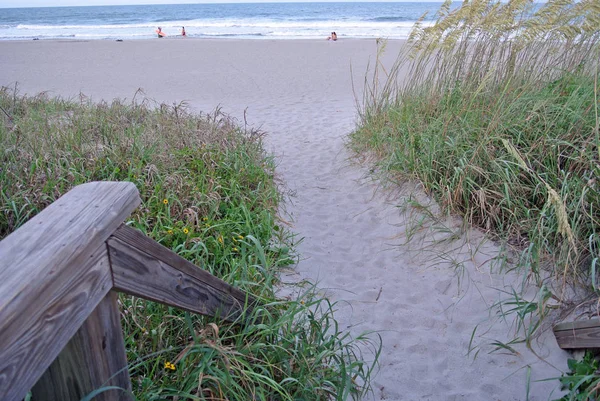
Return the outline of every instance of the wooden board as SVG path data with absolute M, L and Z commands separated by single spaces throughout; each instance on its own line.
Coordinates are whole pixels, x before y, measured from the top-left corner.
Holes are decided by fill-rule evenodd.
M 556 325 L 553 329 L 557 342 L 561 348 L 566 349 L 596 348 L 600 348 L 600 319 L 592 319 L 583 321 L 561 323 Z
M 134 399 L 131 393 L 131 384 L 127 367 L 126 354 L 120 321 L 120 314 L 117 303 L 117 292 L 111 291 L 103 299 L 35 385 L 32 390 L 33 400 L 38 401 L 78 401 L 92 392 L 103 387 L 112 386 L 121 388 L 122 390 L 113 389 L 102 392 L 94 397 L 93 401 L 129 401 Z
M 131 213 L 140 202 L 136 187 L 130 183 L 96 182 L 76 187 L 0 242 L 0 400 L 21 400 L 52 362 L 85 320 L 113 286 L 105 240 Z
M 205 315 L 218 316 L 226 320 L 235 321 L 245 314 L 251 313 L 252 307 L 255 303 L 255 299 L 236 288 L 217 278 L 147 237 L 138 230 L 123 225 L 107 240 L 111 262 L 115 289 L 140 297 Z

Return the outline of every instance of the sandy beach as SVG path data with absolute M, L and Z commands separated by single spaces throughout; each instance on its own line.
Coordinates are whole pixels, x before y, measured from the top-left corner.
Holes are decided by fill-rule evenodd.
M 184 102 L 194 110 L 209 112 L 219 107 L 241 120 L 267 132 L 267 148 L 277 156 L 277 171 L 286 192 L 283 219 L 288 220 L 299 241 L 300 263 L 282 277 L 283 281 L 311 280 L 338 305 L 337 320 L 355 336 L 367 330 L 380 334 L 383 343 L 379 367 L 373 382 L 372 400 L 546 400 L 560 397 L 558 380 L 539 381 L 559 376 L 566 367 L 567 353 L 559 349 L 550 329 L 533 344 L 537 356 L 522 345 L 514 346 L 518 353 L 492 352 L 491 341 L 509 342 L 514 331 L 510 320 L 490 326 L 490 306 L 503 297 L 498 290 L 519 284 L 519 275 L 499 276 L 493 273 L 490 261 L 499 254 L 499 248 L 474 229 L 449 244 L 437 242 L 443 234 L 422 229 L 413 233 L 418 216 L 402 213 L 400 200 L 409 196 L 428 199 L 414 183 L 395 190 L 382 189 L 369 174 L 368 166 L 358 164 L 344 145 L 346 136 L 355 126 L 357 119 L 355 93 L 360 97 L 368 64 L 374 62 L 377 48 L 375 40 L 236 40 L 169 39 L 126 41 L 0 41 L 0 85 L 11 86 L 17 83 L 20 94 L 46 93 L 77 99 L 81 94 L 96 101 L 118 98 L 131 100 L 141 88 L 146 97 L 170 104 Z M 389 41 L 382 62 L 388 66 L 393 62 L 403 41 Z M 442 223 L 451 230 L 459 228 L 459 222 L 450 219 Z M 480 346 L 468 354 L 470 346 Z

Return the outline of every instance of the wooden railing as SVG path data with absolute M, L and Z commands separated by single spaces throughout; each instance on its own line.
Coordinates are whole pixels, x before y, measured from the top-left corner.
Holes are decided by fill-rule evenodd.
M 571 322 L 565 322 L 555 325 L 553 329 L 558 345 L 563 349 L 600 349 L 600 319 L 593 319 Z
M 127 390 L 131 388 L 115 290 L 204 315 L 217 316 L 230 321 L 241 321 L 252 312 L 255 299 L 196 266 L 132 228 L 122 224 L 140 202 L 138 191 L 133 183 L 93 182 L 76 187 L 0 242 L 0 401 L 21 401 L 31 390 L 34 400 L 77 400 L 101 387 L 115 386 Z M 109 390 L 98 395 L 93 400 L 130 400 L 126 391 Z

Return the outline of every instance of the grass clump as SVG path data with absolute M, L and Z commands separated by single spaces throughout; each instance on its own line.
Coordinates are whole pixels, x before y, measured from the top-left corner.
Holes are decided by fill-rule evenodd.
M 0 240 L 76 185 L 97 180 L 130 181 L 137 186 L 143 203 L 127 222 L 207 271 L 256 296 L 265 306 L 255 309 L 262 317 L 261 323 L 242 326 L 192 314 L 129 296 L 121 296 L 122 322 L 135 397 L 142 400 L 250 400 L 341 399 L 358 398 L 368 390 L 371 367 L 362 361 L 357 341 L 370 341 L 365 337 L 353 339 L 339 329 L 333 315 L 334 307 L 310 288 L 294 300 L 278 300 L 275 295 L 278 270 L 295 261 L 291 234 L 279 226 L 276 209 L 281 198 L 276 184 L 273 160 L 262 150 L 262 132 L 238 127 L 233 120 L 218 111 L 207 115 L 190 113 L 184 104 L 153 104 L 147 101 L 127 103 L 118 100 L 108 103 L 74 102 L 40 95 L 33 97 L 19 96 L 14 89 L 1 88 L 0 96 Z
M 351 136 L 351 146 L 357 151 L 375 155 L 382 170 L 418 180 L 446 212 L 463 214 L 466 221 L 505 241 L 519 253 L 519 265 L 525 268 L 527 279 L 533 279 L 542 288 L 543 298 L 527 303 L 535 306 L 533 314 L 542 317 L 547 313 L 546 301 L 555 300 L 565 307 L 574 305 L 567 284 L 588 288 L 595 295 L 588 305 L 594 305 L 599 291 L 598 262 L 600 254 L 600 197 L 599 193 L 600 149 L 598 90 L 600 43 L 600 4 L 596 1 L 550 1 L 542 5 L 526 0 L 497 1 L 473 0 L 452 10 L 449 2 L 444 3 L 433 26 L 425 27 L 417 24 L 396 64 L 388 72 L 379 65 L 372 81 L 368 81 L 360 112 L 361 124 Z M 539 326 L 535 324 L 534 329 L 522 327 L 528 339 Z M 549 279 L 543 267 L 552 271 Z

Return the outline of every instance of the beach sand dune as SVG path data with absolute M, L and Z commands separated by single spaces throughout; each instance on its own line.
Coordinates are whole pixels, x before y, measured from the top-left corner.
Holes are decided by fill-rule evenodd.
M 196 110 L 211 111 L 217 106 L 234 115 L 268 132 L 267 147 L 277 156 L 278 170 L 288 196 L 284 211 L 299 239 L 300 262 L 293 272 L 283 274 L 283 281 L 313 280 L 336 303 L 338 321 L 355 335 L 365 331 L 377 331 L 383 340 L 380 367 L 374 379 L 372 400 L 525 400 L 529 374 L 530 400 L 558 399 L 558 381 L 537 381 L 558 376 L 565 367 L 567 354 L 559 349 L 551 332 L 544 333 L 535 345 L 540 359 L 521 346 L 515 346 L 520 353 L 494 352 L 488 345 L 476 349 L 467 357 L 473 329 L 478 326 L 473 345 L 510 340 L 507 322 L 489 326 L 489 307 L 502 297 L 497 290 L 518 282 L 519 276 L 501 277 L 491 273 L 490 261 L 499 254 L 499 248 L 473 229 L 452 242 L 439 242 L 446 236 L 440 226 L 455 232 L 460 225 L 451 219 L 433 223 L 425 221 L 420 230 L 414 230 L 420 216 L 402 213 L 399 198 L 411 196 L 426 202 L 428 198 L 413 184 L 404 184 L 399 190 L 382 189 L 352 157 L 344 145 L 345 137 L 356 125 L 356 110 L 351 79 L 360 90 L 368 62 L 373 63 L 377 46 L 374 40 L 315 41 L 225 40 L 148 41 L 40 42 L 0 42 L 0 85 L 19 83 L 19 92 L 33 94 L 47 90 L 52 95 L 75 97 L 81 92 L 94 100 L 132 97 L 140 87 L 148 97 L 167 103 L 185 101 Z M 383 63 L 391 65 L 402 42 L 389 42 Z

